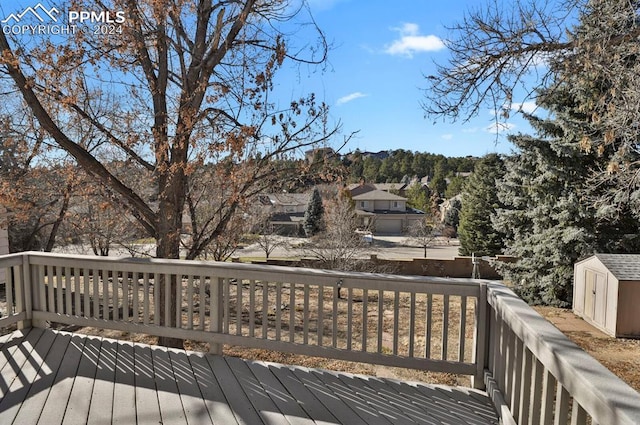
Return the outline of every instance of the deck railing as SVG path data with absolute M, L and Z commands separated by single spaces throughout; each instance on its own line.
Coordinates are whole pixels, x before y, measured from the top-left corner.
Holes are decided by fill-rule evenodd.
M 0 327 L 16 323 L 20 326 L 43 326 L 47 322 L 112 329 L 208 342 L 213 352 L 220 353 L 223 344 L 227 344 L 371 363 L 469 375 L 475 387 L 486 388 L 497 407 L 504 423 L 535 424 L 640 424 L 640 395 L 625 384 L 576 346 L 503 285 L 489 281 L 338 272 L 285 267 L 170 260 L 104 258 L 36 253 L 25 253 L 0 257 L 0 267 L 6 274 Z M 174 312 L 157 302 L 161 286 L 170 294 L 178 307 Z

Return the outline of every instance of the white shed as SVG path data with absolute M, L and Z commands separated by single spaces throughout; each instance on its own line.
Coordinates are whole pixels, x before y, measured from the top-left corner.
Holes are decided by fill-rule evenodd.
M 640 272 L 640 254 L 597 254 L 574 265 L 573 312 L 609 335 L 616 337 L 625 337 L 640 338 Z

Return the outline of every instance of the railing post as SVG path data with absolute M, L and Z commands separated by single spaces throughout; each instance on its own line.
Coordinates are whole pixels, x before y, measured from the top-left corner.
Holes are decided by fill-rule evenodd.
M 32 293 L 29 254 L 22 254 L 22 265 L 14 270 L 20 273 L 15 286 L 16 296 L 16 309 L 17 311 L 26 313 L 26 320 L 17 323 L 17 328 L 20 330 L 32 327 Z M 15 279 L 17 273 L 13 273 Z
M 220 278 L 212 277 L 210 285 L 210 307 L 211 305 L 210 314 L 210 332 L 221 334 L 222 333 L 224 304 L 223 289 L 224 279 Z M 223 350 L 222 344 L 215 342 L 210 342 L 209 353 L 212 354 L 221 355 Z
M 48 326 L 47 321 L 43 320 L 33 319 L 33 313 L 39 311 L 45 311 L 45 299 L 42 297 L 45 280 L 44 273 L 42 267 L 44 266 L 35 266 L 31 264 L 31 255 L 24 255 L 23 265 L 25 280 L 28 284 L 26 286 L 29 295 L 27 297 L 28 302 L 27 313 L 31 320 L 31 326 L 37 328 L 47 328 Z
M 475 325 L 476 329 L 474 333 L 474 346 L 473 361 L 476 366 L 476 371 L 475 375 L 471 377 L 471 381 L 473 388 L 485 390 L 484 372 L 487 367 L 488 349 L 490 332 L 488 312 L 487 286 L 486 282 L 479 282 L 480 290 L 477 301 Z

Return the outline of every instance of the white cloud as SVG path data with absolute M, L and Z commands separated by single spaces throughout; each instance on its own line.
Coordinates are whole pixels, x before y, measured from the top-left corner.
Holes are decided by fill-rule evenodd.
M 511 107 L 512 110 L 520 112 L 521 111 L 529 114 L 534 112 L 537 108 L 537 106 L 535 102 L 531 101 L 526 101 L 528 102 L 516 103 L 512 104 Z
M 385 47 L 385 53 L 393 55 L 399 55 L 411 58 L 414 53 L 437 51 L 445 48 L 444 42 L 438 37 L 434 35 L 419 35 L 419 25 L 412 23 L 404 23 L 402 27 L 392 29 L 400 33 L 400 38 L 394 41 Z
M 449 134 L 442 134 L 441 137 L 442 139 L 447 140 L 452 140 L 453 138 L 453 134 L 447 133 Z
M 354 92 L 352 93 L 342 97 L 337 100 L 337 105 L 341 105 L 362 97 L 366 97 L 369 95 L 359 92 Z
M 496 133 L 506 132 L 510 131 L 516 128 L 516 125 L 511 123 L 503 122 L 495 122 L 485 128 L 485 131 L 491 133 L 498 134 Z

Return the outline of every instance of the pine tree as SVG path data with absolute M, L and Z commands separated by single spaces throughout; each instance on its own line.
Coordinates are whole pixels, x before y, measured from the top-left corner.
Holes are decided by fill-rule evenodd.
M 427 188 L 423 186 L 420 182 L 416 181 L 406 190 L 407 203 L 410 207 L 424 212 L 428 212 L 430 206 L 430 202 Z
M 316 234 L 322 229 L 324 209 L 321 196 L 318 189 L 314 188 L 304 215 L 303 228 L 307 237 L 310 237 Z
M 461 199 L 456 198 L 452 198 L 450 201 L 450 207 L 445 214 L 443 222 L 445 226 L 449 226 L 453 228 L 457 232 L 460 220 L 460 211 L 462 207 Z
M 519 258 L 515 263 L 498 265 L 506 280 L 510 281 L 519 294 L 530 303 L 569 306 L 572 300 L 573 266 L 575 262 L 595 252 L 628 252 L 639 248 L 638 225 L 631 217 L 629 205 L 622 202 L 614 208 L 598 208 L 591 200 L 606 198 L 608 192 L 618 192 L 614 184 L 592 184 L 593 170 L 605 169 L 616 154 L 615 143 L 596 143 L 598 149 L 592 149 L 592 140 L 606 141 L 608 131 L 594 121 L 594 106 L 610 88 L 610 82 L 603 75 L 562 65 L 563 58 L 558 58 L 559 62 L 551 63 L 555 76 L 555 84 L 538 93 L 538 105 L 552 114 L 545 120 L 531 116 L 527 117 L 537 136 L 521 135 L 510 137 L 517 153 L 505 159 L 506 174 L 498 184 L 500 200 L 505 206 L 498 210 L 494 223 L 495 227 L 506 232 L 507 252 Z M 591 23 L 595 9 L 584 16 L 577 34 L 593 31 Z M 628 159 L 638 161 L 638 155 L 628 151 Z
M 502 252 L 504 234 L 500 231 L 495 229 L 492 224 L 492 217 L 495 213 L 496 209 L 501 207 L 497 194 L 496 181 L 502 178 L 504 172 L 502 160 L 497 154 L 488 154 L 477 163 L 473 173 L 466 182 L 462 195 L 462 205 L 458 230 L 460 245 L 459 254 L 467 256 L 474 254 L 480 256 L 494 255 Z

